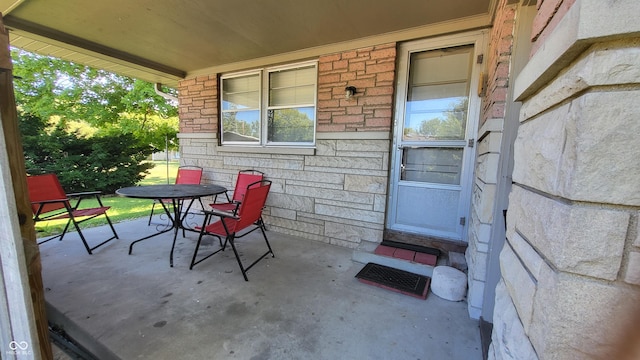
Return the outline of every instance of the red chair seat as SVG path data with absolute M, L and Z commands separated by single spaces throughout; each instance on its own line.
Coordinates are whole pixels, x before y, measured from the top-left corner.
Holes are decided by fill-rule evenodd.
M 237 226 L 238 222 L 232 218 L 222 218 L 221 220 L 211 224 L 205 227 L 205 232 L 209 234 L 214 235 L 225 237 L 230 233 L 234 233 Z
M 105 207 L 90 208 L 75 210 L 73 210 L 72 213 L 74 217 L 83 217 L 87 216 L 100 215 L 104 213 L 109 209 L 110 209 L 110 205 Z M 69 218 L 70 217 L 69 213 L 65 213 L 55 217 L 49 218 L 49 220 Z

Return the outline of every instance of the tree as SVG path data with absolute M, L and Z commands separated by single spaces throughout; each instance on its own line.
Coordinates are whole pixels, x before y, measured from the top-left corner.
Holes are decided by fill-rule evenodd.
M 22 50 L 12 49 L 12 56 L 14 64 L 16 102 L 23 113 L 42 119 L 49 119 L 55 116 L 69 124 L 73 122 L 85 122 L 94 127 L 101 128 L 108 128 L 112 131 L 119 129 L 123 133 L 132 133 L 139 138 L 144 139 L 157 148 L 164 148 L 168 136 L 172 149 L 176 149 L 178 128 L 177 107 L 155 93 L 154 84 L 58 59 L 34 54 Z M 175 94 L 175 89 L 163 88 L 164 91 Z M 123 118 L 129 119 L 124 123 Z
M 171 149 L 177 148 L 177 133 L 178 129 L 177 108 L 155 93 L 152 84 L 46 56 L 41 56 L 18 50 L 13 50 L 16 97 L 26 161 L 29 173 L 53 172 L 57 174 L 65 190 L 69 192 L 99 189 L 110 193 L 120 187 L 133 185 L 144 177 L 145 173 L 152 165 L 142 162 L 156 149 L 164 148 L 168 138 Z M 171 92 L 176 90 L 164 89 Z
M 99 132 L 89 137 L 82 136 L 77 133 L 68 133 L 62 121 L 52 125 L 48 122 L 31 115 L 19 114 L 19 124 L 22 136 L 26 167 L 29 174 L 56 173 L 65 191 L 70 192 L 77 192 L 93 190 L 100 190 L 106 193 L 112 193 L 119 188 L 133 185 L 143 179 L 145 174 L 153 165 L 143 161 L 154 151 L 151 146 L 135 138 L 133 134 L 107 133 Z

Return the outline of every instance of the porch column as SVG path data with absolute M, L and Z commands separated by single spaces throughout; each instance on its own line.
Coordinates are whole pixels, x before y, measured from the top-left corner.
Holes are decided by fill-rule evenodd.
M 640 3 L 636 0 L 604 1 L 598 0 L 546 1 L 539 3 L 538 15 L 533 25 L 534 54 L 515 82 L 517 100 L 523 101 L 517 138 L 514 145 L 513 187 L 510 197 L 507 221 L 507 240 L 500 256 L 502 279 L 498 282 L 490 359 L 582 359 L 587 358 L 626 359 L 637 358 L 640 335 L 640 228 L 638 220 L 640 216 L 640 111 L 636 100 L 640 98 L 639 23 Z
M 48 326 L 45 310 L 40 257 L 34 229 L 26 184 L 26 173 L 22 146 L 17 117 L 13 86 L 12 68 L 9 49 L 9 36 L 0 18 L 0 128 L 3 134 L 0 149 L 0 327 L 0 358 L 6 359 L 21 358 L 49 359 L 53 357 L 49 339 Z

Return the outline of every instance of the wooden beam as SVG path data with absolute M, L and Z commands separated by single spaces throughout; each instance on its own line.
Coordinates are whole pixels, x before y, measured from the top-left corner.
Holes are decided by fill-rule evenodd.
M 45 309 L 44 292 L 41 273 L 42 269 L 27 189 L 25 164 L 14 94 L 12 67 L 9 48 L 9 37 L 0 15 L 0 121 L 2 133 L 2 147 L 0 151 L 0 183 L 5 190 L 2 203 L 2 212 L 8 215 L 0 217 L 0 226 L 8 237 L 1 239 L 3 248 L 2 261 L 2 282 L 6 303 L 7 316 L 10 321 L 10 333 L 5 335 L 11 339 L 2 339 L 2 346 L 9 346 L 1 356 L 11 358 L 22 358 L 22 352 L 28 352 L 29 357 L 36 359 L 49 359 L 53 358 L 48 331 L 48 324 Z M 13 293 L 17 289 L 21 294 Z

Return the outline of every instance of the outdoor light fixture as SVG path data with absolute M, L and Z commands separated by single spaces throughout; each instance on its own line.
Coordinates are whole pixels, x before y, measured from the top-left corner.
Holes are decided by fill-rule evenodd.
M 353 86 L 347 86 L 345 89 L 345 99 L 349 99 L 354 95 L 356 94 L 356 88 Z

